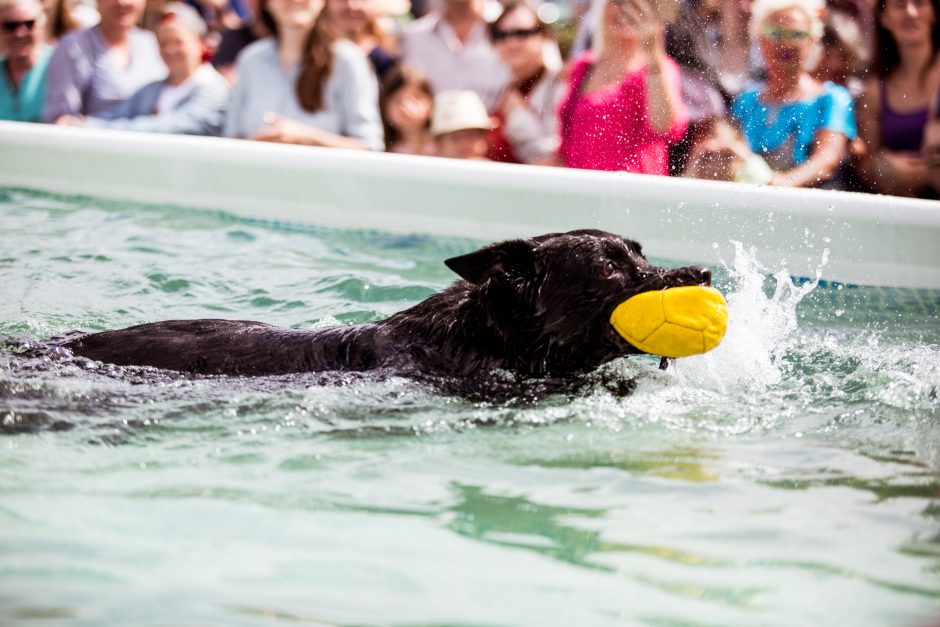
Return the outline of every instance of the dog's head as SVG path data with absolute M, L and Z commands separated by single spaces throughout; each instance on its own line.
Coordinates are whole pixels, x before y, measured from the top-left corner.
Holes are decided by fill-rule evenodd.
M 638 294 L 674 287 L 710 285 L 711 272 L 702 266 L 667 269 L 651 266 L 638 243 L 611 233 L 594 230 L 579 230 L 566 233 L 553 233 L 525 240 L 512 240 L 491 245 L 472 253 L 446 260 L 446 265 L 467 281 L 477 286 L 490 326 L 506 349 L 507 366 L 533 376 L 572 374 L 590 370 L 616 357 L 644 352 L 623 338 L 611 325 L 611 316 L 618 305 Z

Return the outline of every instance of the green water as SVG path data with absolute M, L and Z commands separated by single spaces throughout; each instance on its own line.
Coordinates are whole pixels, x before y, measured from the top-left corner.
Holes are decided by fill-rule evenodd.
M 552 398 L 534 405 L 488 405 L 448 397 L 406 379 L 354 376 L 327 385 L 310 375 L 256 379 L 189 379 L 0 354 L 0 625 L 920 625 L 940 619 L 940 309 L 936 294 L 855 289 L 792 288 L 755 265 L 745 247 L 716 276 L 729 301 L 732 323 L 725 343 L 710 355 L 680 361 L 661 373 L 652 357 L 614 362 L 594 376 L 636 383 L 634 394 L 616 398 L 600 386 L 574 399 Z M 98 330 L 169 318 L 222 317 L 259 320 L 294 327 L 376 320 L 422 299 L 453 280 L 442 259 L 473 249 L 481 242 L 325 230 L 289 231 L 165 207 L 134 207 L 0 189 L 0 337 L 44 339 L 73 329 Z

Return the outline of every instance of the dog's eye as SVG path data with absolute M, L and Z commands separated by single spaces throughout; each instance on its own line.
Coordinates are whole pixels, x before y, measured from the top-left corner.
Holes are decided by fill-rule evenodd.
M 612 261 L 608 260 L 605 264 L 603 268 L 603 276 L 606 278 L 610 278 L 615 273 L 616 269 L 615 265 Z

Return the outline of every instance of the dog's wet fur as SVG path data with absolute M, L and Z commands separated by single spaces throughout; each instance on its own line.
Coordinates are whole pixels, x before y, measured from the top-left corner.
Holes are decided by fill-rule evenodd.
M 61 338 L 59 345 L 80 357 L 122 366 L 146 366 L 200 375 L 260 376 L 304 372 L 387 370 L 401 375 L 470 379 L 487 372 L 504 371 L 521 378 L 546 380 L 574 378 L 620 356 L 641 353 L 618 335 L 609 322 L 613 308 L 637 293 L 671 287 L 710 284 L 711 272 L 701 267 L 666 269 L 650 266 L 637 242 L 598 230 L 580 230 L 498 243 L 444 262 L 463 279 L 412 307 L 379 322 L 308 330 L 285 329 L 258 322 L 214 319 L 162 321 L 112 331 Z

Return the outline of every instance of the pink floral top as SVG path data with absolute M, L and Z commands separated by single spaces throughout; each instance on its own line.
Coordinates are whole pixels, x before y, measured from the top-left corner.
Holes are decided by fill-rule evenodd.
M 559 153 L 565 165 L 574 168 L 668 175 L 668 144 L 681 140 L 688 123 L 688 112 L 681 98 L 679 68 L 668 56 L 664 65 L 664 74 L 669 92 L 677 107 L 673 126 L 664 133 L 658 132 L 651 127 L 646 110 L 646 72 L 644 67 L 626 76 L 621 83 L 609 85 L 593 93 L 585 93 L 580 89 L 593 62 L 593 52 L 587 52 L 574 60 L 569 80 L 569 91 L 560 106 L 561 142 Z

